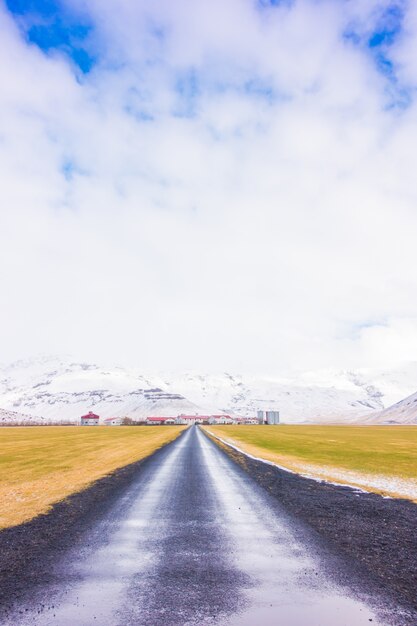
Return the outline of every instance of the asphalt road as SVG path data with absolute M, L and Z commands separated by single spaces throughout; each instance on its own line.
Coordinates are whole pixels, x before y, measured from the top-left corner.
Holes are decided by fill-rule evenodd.
M 281 509 L 279 502 L 253 480 L 196 427 L 192 427 L 175 442 L 159 452 L 147 462 L 132 485 L 120 495 L 106 515 L 97 521 L 54 566 L 46 584 L 33 591 L 2 623 L 6 626 L 89 626 L 95 624 L 102 626 L 218 625 L 233 626 L 353 626 L 401 623 L 376 593 L 368 590 L 366 584 L 335 555 L 327 552 L 309 531 Z

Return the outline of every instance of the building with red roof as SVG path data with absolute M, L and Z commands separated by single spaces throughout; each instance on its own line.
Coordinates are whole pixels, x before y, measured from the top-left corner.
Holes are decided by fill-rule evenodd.
M 89 411 L 89 413 L 80 417 L 80 425 L 89 426 L 95 425 L 99 425 L 99 416 L 91 411 Z
M 206 421 L 208 421 L 210 416 L 206 415 L 188 415 L 182 414 L 177 417 L 177 423 L 182 425 L 189 424 L 201 424 Z
M 242 417 L 232 416 L 228 414 L 206 415 L 201 415 L 197 414 L 191 415 L 181 414 L 176 417 L 150 416 L 146 418 L 146 424 L 152 424 L 156 425 L 171 424 L 187 425 L 202 424 L 257 424 L 258 422 L 257 418 L 253 417 Z
M 151 417 L 147 417 L 146 422 L 147 424 L 154 425 L 171 424 L 175 424 L 177 418 L 173 417 L 149 416 Z

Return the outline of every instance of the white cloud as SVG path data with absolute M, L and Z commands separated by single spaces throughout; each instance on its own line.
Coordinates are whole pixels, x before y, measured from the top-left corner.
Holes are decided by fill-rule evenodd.
M 339 2 L 300 1 L 263 12 L 245 0 L 225 2 L 109 2 L 87 3 L 96 27 L 91 37 L 99 60 L 91 73 L 80 80 L 69 60 L 59 53 L 47 55 L 25 42 L 7 11 L 0 11 L 1 84 L 0 115 L 0 253 L 3 302 L 0 312 L 0 338 L 4 360 L 39 351 L 72 352 L 93 359 L 105 358 L 151 367 L 247 370 L 261 372 L 328 366 L 360 366 L 415 357 L 414 337 L 417 319 L 415 147 L 417 117 L 414 102 L 406 109 L 388 108 L 393 83 L 379 72 L 370 52 L 342 36 L 354 24 L 357 32 L 369 33 L 387 3 Z M 400 78 L 409 88 L 414 78 L 411 32 L 416 28 L 412 13 L 406 15 L 404 33 L 390 48 L 391 57 L 398 60 Z

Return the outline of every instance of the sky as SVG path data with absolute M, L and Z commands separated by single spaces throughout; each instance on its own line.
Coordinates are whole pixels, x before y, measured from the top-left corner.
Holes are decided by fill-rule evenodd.
M 130 364 L 148 369 L 224 371 L 270 374 L 321 368 L 391 367 L 417 357 L 417 3 L 406 0 L 152 0 L 0 0 L 0 345 L 2 362 L 39 354 L 70 353 L 86 360 Z

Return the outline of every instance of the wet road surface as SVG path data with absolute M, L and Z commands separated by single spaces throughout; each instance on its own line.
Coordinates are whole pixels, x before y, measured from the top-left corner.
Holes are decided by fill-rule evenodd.
M 138 480 L 118 499 L 110 512 L 86 533 L 54 568 L 52 579 L 2 622 L 5 626 L 88 626 L 95 624 L 102 626 L 222 625 L 227 626 L 353 626 L 402 623 L 371 593 L 334 557 L 318 546 L 314 537 L 281 509 L 278 501 L 261 488 L 196 427 L 192 427 L 176 441 L 150 459 L 138 476 Z

